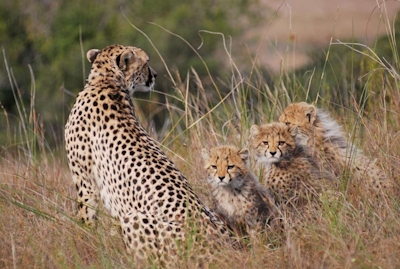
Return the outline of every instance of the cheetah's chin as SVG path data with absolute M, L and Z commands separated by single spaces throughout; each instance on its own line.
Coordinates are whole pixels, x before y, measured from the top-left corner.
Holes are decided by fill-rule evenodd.
M 267 159 L 267 162 L 270 163 L 275 163 L 279 162 L 279 158 L 275 157 L 271 157 Z
M 216 184 L 219 186 L 226 186 L 230 184 L 228 182 L 220 181 Z
M 152 83 L 151 84 L 147 86 L 148 85 L 137 85 L 133 88 L 132 92 L 134 93 L 135 92 L 149 92 L 154 90 L 154 85 L 156 84 Z

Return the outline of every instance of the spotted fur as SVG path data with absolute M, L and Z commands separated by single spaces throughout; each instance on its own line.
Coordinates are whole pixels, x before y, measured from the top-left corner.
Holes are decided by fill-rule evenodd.
M 201 202 L 186 179 L 159 147 L 157 143 L 143 128 L 135 115 L 131 94 L 136 91 L 150 91 L 154 85 L 156 73 L 149 65 L 149 57 L 142 49 L 129 46 L 113 45 L 100 50 L 90 50 L 86 55 L 92 66 L 85 88 L 78 95 L 65 127 L 65 139 L 69 165 L 78 196 L 79 216 L 86 224 L 93 225 L 96 218 L 96 212 L 99 198 L 106 210 L 120 221 L 126 246 L 137 258 L 152 258 L 175 257 L 180 242 L 189 236 L 196 236 L 198 242 L 200 234 L 215 239 L 227 233 L 225 225 Z M 194 230 L 188 230 L 187 222 L 191 223 Z
M 296 137 L 298 129 L 295 125 L 291 127 L 281 123 L 273 123 L 261 126 L 253 125 L 250 130 L 250 136 L 249 143 L 255 153 L 258 163 L 265 166 L 264 173 L 264 183 L 274 196 L 274 198 L 278 205 L 289 203 L 296 205 L 304 204 L 310 197 L 320 192 L 321 188 L 320 184 L 322 176 L 314 159 L 310 156 L 305 148 L 296 142 Z
M 231 226 L 240 234 L 246 233 L 250 230 L 256 230 L 263 227 L 268 224 L 274 210 L 274 203 L 270 194 L 259 183 L 254 174 L 249 171 L 248 166 L 248 161 L 249 153 L 248 149 L 241 149 L 231 146 L 222 146 L 203 150 L 202 155 L 207 173 L 207 180 L 211 187 L 215 209 L 227 219 Z
M 328 170 L 337 176 L 341 173 L 345 163 L 344 162 L 347 154 L 349 154 L 348 150 L 352 149 L 348 144 L 341 128 L 338 123 L 331 119 L 328 113 L 322 110 L 318 110 L 313 106 L 303 102 L 289 105 L 279 118 L 279 121 L 286 124 L 298 126 L 299 130 L 298 140 L 301 144 L 306 145 L 310 148 L 312 154 L 317 160 L 320 165 L 321 170 Z
M 388 190 L 392 189 L 392 184 L 383 170 L 375 162 L 361 153 L 363 152 L 347 141 L 340 125 L 336 121 L 332 119 L 328 112 L 324 111 L 304 102 L 290 104 L 279 117 L 279 121 L 286 124 L 298 126 L 302 139 L 300 139 L 301 143 L 308 146 L 311 150 L 312 154 L 318 162 L 321 169 L 330 171 L 339 178 L 350 167 L 354 182 L 367 190 L 377 194 L 384 190 Z

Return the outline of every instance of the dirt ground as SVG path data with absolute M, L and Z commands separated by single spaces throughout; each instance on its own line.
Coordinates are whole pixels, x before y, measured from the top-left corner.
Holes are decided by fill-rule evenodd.
M 266 64 L 272 72 L 282 68 L 289 69 L 303 65 L 309 61 L 306 52 L 316 48 L 327 48 L 330 42 L 347 41 L 353 39 L 368 45 L 379 35 L 385 34 L 388 30 L 386 21 L 392 23 L 398 10 L 400 10 L 400 1 L 391 0 L 384 2 L 373 0 L 288 0 L 284 1 L 270 0 L 262 0 L 271 12 L 259 28 L 249 32 L 247 36 L 252 42 L 253 49 L 257 49 L 265 33 L 266 37 L 260 48 L 258 58 L 262 64 Z M 271 14 L 277 12 L 277 16 L 273 19 Z

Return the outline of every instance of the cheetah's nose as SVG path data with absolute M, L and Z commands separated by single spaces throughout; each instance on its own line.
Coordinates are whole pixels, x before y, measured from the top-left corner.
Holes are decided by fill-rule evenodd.
M 225 177 L 225 176 L 220 177 L 222 176 L 217 177 L 221 180 L 219 181 L 223 181 Z
M 277 152 L 270 152 L 270 153 L 273 157 L 276 153 Z

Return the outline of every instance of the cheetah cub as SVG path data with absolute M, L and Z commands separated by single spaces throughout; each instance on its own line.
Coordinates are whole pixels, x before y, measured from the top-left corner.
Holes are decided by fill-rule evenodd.
M 390 191 L 393 186 L 384 171 L 373 161 L 366 156 L 346 139 L 341 127 L 336 121 L 332 119 L 328 112 L 311 105 L 304 102 L 290 104 L 279 118 L 279 122 L 298 126 L 301 137 L 301 143 L 308 146 L 311 150 L 312 154 L 316 159 L 321 169 L 326 169 L 332 172 L 336 177 L 340 177 L 347 167 L 351 168 L 352 175 L 356 183 L 361 183 L 360 186 L 375 194 L 379 194 L 383 190 Z
M 317 161 L 321 169 L 329 170 L 330 171 L 337 176 L 339 177 L 345 164 L 346 155 L 351 153 L 354 149 L 347 141 L 339 124 L 331 118 L 328 113 L 304 102 L 290 104 L 279 117 L 279 121 L 288 125 L 296 125 L 299 129 L 298 140 L 301 144 L 306 145 L 310 148 L 310 152 Z
M 241 235 L 244 233 L 260 228 L 268 224 L 274 205 L 272 198 L 268 192 L 264 190 L 253 173 L 248 170 L 248 161 L 249 153 L 248 149 L 241 149 L 231 146 L 221 146 L 215 148 L 202 150 L 202 156 L 205 163 L 205 169 L 207 172 L 207 180 L 211 187 L 212 191 L 214 206 L 217 212 L 219 212 L 232 228 L 236 232 Z
M 321 192 L 322 188 L 322 176 L 315 161 L 308 153 L 304 147 L 296 143 L 296 136 L 299 129 L 295 126 L 291 127 L 281 123 L 273 123 L 261 126 L 253 125 L 250 130 L 250 137 L 249 141 L 250 145 L 255 152 L 258 163 L 265 166 L 264 175 L 264 184 L 270 190 L 277 205 L 288 204 L 297 206 L 306 204 L 312 197 Z

